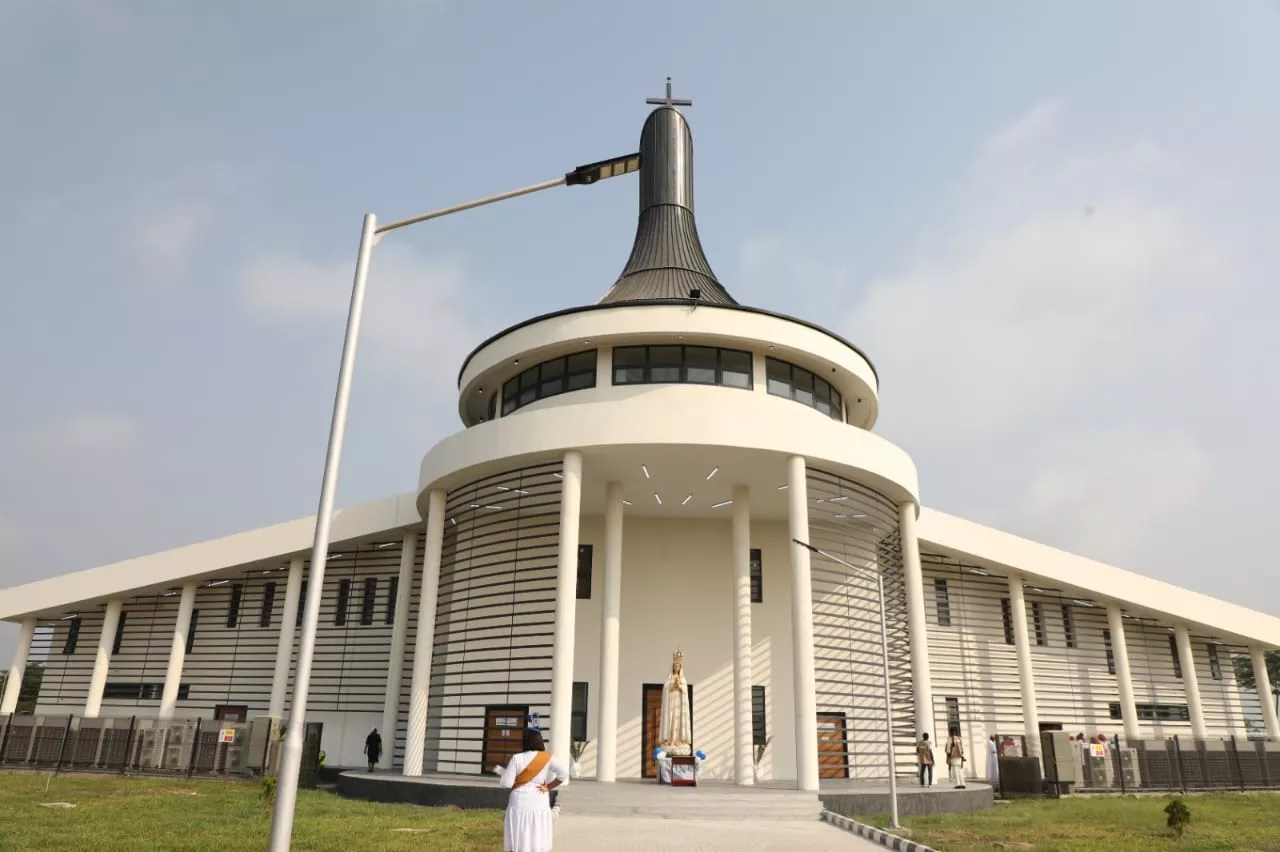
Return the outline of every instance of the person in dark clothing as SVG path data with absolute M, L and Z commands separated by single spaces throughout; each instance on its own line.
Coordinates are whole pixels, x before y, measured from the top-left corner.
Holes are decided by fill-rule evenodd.
M 364 749 L 368 762 L 368 771 L 373 772 L 382 752 L 382 740 L 376 728 L 374 728 L 366 739 Z

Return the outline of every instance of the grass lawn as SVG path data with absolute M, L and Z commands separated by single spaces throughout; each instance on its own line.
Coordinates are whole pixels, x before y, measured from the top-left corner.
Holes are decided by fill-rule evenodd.
M 1210 793 L 1183 796 L 1192 818 L 1180 842 L 1166 825 L 1164 808 L 1172 796 L 1078 797 L 1016 801 L 977 814 L 957 814 L 905 819 L 911 838 L 945 852 L 1006 849 L 1033 849 L 1039 852 L 1084 852 L 1088 850 L 1112 850 L 1116 852 L 1154 852 L 1158 850 L 1242 852 L 1249 850 L 1280 851 L 1280 795 L 1272 793 Z M 887 816 L 874 821 L 876 825 L 887 826 Z
M 0 850 L 127 850 L 131 852 L 265 849 L 269 833 L 270 807 L 261 800 L 258 782 L 56 776 L 45 794 L 46 774 L 0 774 Z M 462 811 L 403 805 L 383 805 L 344 799 L 331 792 L 300 790 L 294 832 L 295 850 L 431 850 L 435 852 L 466 852 L 501 849 L 502 813 L 498 811 Z M 76 808 L 41 808 L 40 803 L 71 802 Z

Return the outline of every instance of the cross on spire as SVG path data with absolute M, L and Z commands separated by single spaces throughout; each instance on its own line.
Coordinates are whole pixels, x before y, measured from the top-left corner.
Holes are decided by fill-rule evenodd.
M 672 94 L 672 87 L 671 76 L 666 77 L 666 90 L 665 97 L 661 98 L 647 98 L 645 103 L 655 105 L 661 105 L 669 107 L 678 106 L 693 106 L 692 100 L 680 99 L 673 99 Z

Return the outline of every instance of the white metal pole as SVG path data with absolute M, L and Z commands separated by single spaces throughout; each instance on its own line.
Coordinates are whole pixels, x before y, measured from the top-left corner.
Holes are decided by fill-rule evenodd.
M 888 754 L 889 785 L 891 812 L 891 828 L 900 828 L 899 819 L 896 770 L 896 762 L 893 732 L 893 718 L 888 658 L 889 650 L 887 638 L 886 614 L 883 576 L 880 572 L 876 572 L 880 614 L 884 691 L 886 705 L 886 735 Z
M 312 552 L 311 567 L 290 717 L 278 778 L 277 794 L 270 833 L 269 852 L 289 852 L 302 754 L 305 717 L 323 586 L 333 508 L 369 267 L 376 229 L 376 216 L 370 213 L 365 216 L 360 241 L 333 411 Z
M 296 617 L 304 569 L 304 557 L 296 556 L 291 559 L 286 582 L 286 588 L 277 647 L 277 651 L 271 691 L 269 701 L 268 716 L 280 720 L 284 717 L 290 662 L 293 652 Z

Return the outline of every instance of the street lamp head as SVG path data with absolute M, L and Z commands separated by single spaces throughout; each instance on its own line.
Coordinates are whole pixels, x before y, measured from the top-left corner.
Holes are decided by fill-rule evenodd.
M 627 155 L 580 166 L 565 174 L 565 184 L 570 186 L 577 185 L 590 185 L 601 180 L 639 171 L 641 159 L 639 152 Z

